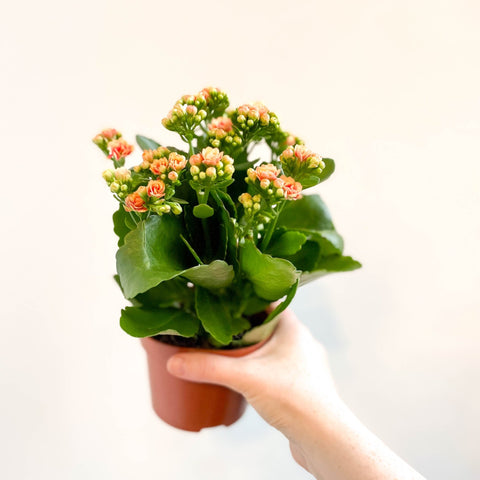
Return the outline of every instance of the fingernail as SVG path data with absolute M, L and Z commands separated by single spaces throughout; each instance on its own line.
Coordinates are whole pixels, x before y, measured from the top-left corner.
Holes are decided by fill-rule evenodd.
M 185 373 L 185 362 L 183 358 L 179 357 L 173 357 L 168 360 L 167 366 L 167 370 L 172 374 L 176 376 L 183 376 Z

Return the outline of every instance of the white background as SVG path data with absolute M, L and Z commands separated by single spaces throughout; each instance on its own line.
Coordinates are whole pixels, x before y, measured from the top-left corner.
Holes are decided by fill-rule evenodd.
M 103 127 L 117 127 L 131 141 L 136 132 L 171 141 L 160 121 L 179 96 L 212 84 L 227 90 L 234 105 L 261 99 L 280 116 L 283 126 L 304 138 L 312 149 L 337 160 L 337 172 L 320 190 L 346 240 L 346 250 L 365 264 L 361 271 L 327 277 L 302 289 L 293 308 L 328 348 L 339 389 L 356 414 L 388 444 L 430 479 L 479 479 L 478 439 L 480 432 L 479 341 L 480 233 L 480 115 L 480 5 L 477 0 L 258 1 L 226 2 L 82 1 L 47 0 L 40 2 L 5 2 L 0 11 L 1 65 L 0 83 L 1 187 L 1 283 L 0 476 L 5 479 L 229 479 L 309 479 L 290 457 L 287 442 L 250 410 L 237 425 L 188 435 L 160 423 L 150 409 L 144 354 L 138 342 L 123 333 L 117 325 L 119 310 L 125 303 L 113 281 L 115 244 L 110 217 L 115 205 L 99 174 L 109 165 L 89 139 Z

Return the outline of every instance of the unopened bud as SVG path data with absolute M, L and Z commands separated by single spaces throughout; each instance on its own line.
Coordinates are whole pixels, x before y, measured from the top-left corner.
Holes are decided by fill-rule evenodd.
M 109 169 L 110 170 L 105 170 L 102 174 L 102 176 L 106 182 L 112 182 L 114 178 L 114 173 L 113 171 Z
M 260 187 L 263 189 L 267 189 L 269 187 L 270 183 L 271 182 L 267 179 L 264 179 L 260 181 Z
M 120 187 L 120 185 L 118 183 L 114 182 L 112 184 L 111 182 L 110 188 L 111 192 L 115 193 L 119 191 Z
M 168 173 L 168 179 L 172 181 L 176 181 L 178 179 L 178 175 L 177 172 L 173 171 L 172 171 Z
M 173 214 L 178 215 L 182 213 L 182 207 L 177 203 L 172 203 L 171 206 L 171 210 Z
M 212 179 L 216 177 L 217 173 L 215 167 L 208 167 L 205 172 L 207 176 L 212 178 Z

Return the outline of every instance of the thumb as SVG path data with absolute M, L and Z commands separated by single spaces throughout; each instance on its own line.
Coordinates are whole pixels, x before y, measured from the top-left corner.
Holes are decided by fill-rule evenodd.
M 183 379 L 198 382 L 218 384 L 228 387 L 241 393 L 241 383 L 239 379 L 242 375 L 242 358 L 236 358 L 226 357 L 219 354 L 203 353 L 179 353 L 170 357 L 167 363 L 167 369 L 170 374 Z

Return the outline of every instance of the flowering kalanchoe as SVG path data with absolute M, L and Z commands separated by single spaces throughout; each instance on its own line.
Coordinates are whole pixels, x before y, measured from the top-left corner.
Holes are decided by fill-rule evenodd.
M 140 337 L 165 335 L 175 343 L 177 334 L 189 339 L 180 341 L 182 345 L 231 348 L 252 343 L 270 334 L 274 316 L 287 307 L 299 284 L 329 271 L 344 271 L 359 268 L 359 263 L 342 254 L 342 240 L 336 233 L 320 197 L 314 195 L 302 197 L 303 190 L 325 180 L 334 170 L 334 160 L 321 157 L 307 149 L 299 138 L 281 129 L 276 115 L 261 103 L 246 104 L 228 111 L 228 96 L 221 90 L 209 86 L 196 94 L 181 97 L 163 121 L 167 129 L 177 132 L 188 147 L 163 147 L 155 140 L 139 135 L 135 138 L 143 152 L 135 167 L 125 168 L 123 162 L 133 149 L 116 129 L 105 129 L 93 139 L 114 166 L 102 174 L 120 207 L 113 215 L 114 230 L 118 237 L 117 267 L 118 281 L 126 298 L 134 304 L 122 311 L 120 324 L 127 333 Z M 265 316 L 266 329 L 258 321 L 268 305 L 284 297 L 274 311 Z M 266 159 L 257 158 L 263 149 L 254 147 L 260 142 L 271 150 Z
M 325 167 L 325 163 L 321 157 L 307 148 L 303 145 L 288 146 L 281 154 L 279 158 L 283 170 L 287 176 L 292 176 L 300 182 L 305 178 L 309 176 L 319 177 Z
M 191 156 L 189 161 L 190 165 L 190 173 L 194 181 L 206 187 L 211 186 L 217 182 L 231 179 L 235 169 L 233 165 L 234 161 L 230 156 L 226 155 L 217 148 L 206 147 L 199 154 L 195 154 Z

